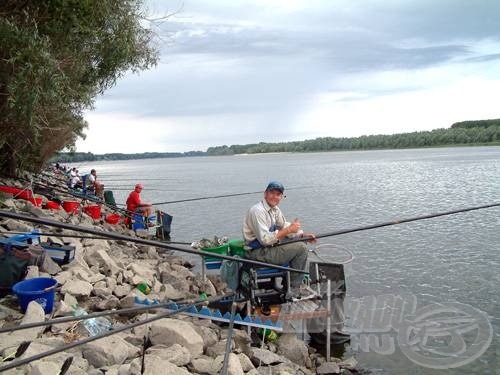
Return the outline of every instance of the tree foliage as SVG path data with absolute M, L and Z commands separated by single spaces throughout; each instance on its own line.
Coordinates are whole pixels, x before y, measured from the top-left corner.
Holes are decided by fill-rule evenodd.
M 152 32 L 144 26 L 142 11 L 142 0 L 51 0 L 29 1 L 3 0 L 0 4 L 0 173 L 13 174 L 16 169 L 38 170 L 55 152 L 74 145 L 77 138 L 84 136 L 83 131 L 87 125 L 83 117 L 83 111 L 92 108 L 95 97 L 115 84 L 116 80 L 127 71 L 138 71 L 154 65 L 157 60 L 157 54 L 152 44 Z
M 497 125 L 491 125 L 484 127 L 482 121 L 477 121 L 478 126 L 474 127 L 468 126 L 453 126 L 447 130 L 443 128 L 434 130 L 390 135 L 372 135 L 349 138 L 341 138 L 325 137 L 301 141 L 274 143 L 265 143 L 210 147 L 207 151 L 207 155 L 220 155 L 247 154 L 271 152 L 298 152 L 331 151 L 377 149 L 388 149 L 411 148 L 430 147 L 469 144 L 500 144 L 500 120 L 487 120 L 491 121 L 497 121 Z

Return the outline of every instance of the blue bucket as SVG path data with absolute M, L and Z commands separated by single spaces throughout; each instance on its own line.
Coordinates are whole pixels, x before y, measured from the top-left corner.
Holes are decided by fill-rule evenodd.
M 12 289 L 18 298 L 21 309 L 24 314 L 30 301 L 35 301 L 43 307 L 46 314 L 52 313 L 55 294 L 55 289 L 57 285 L 57 280 L 52 278 L 44 277 L 37 277 L 21 281 L 15 284 Z

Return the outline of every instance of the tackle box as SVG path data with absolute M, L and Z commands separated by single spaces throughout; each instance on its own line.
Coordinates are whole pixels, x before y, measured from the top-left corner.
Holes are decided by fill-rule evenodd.
M 47 254 L 57 263 L 60 265 L 68 264 L 74 259 L 75 255 L 75 246 L 65 245 L 61 245 L 54 243 L 44 242 L 40 244 L 45 250 Z

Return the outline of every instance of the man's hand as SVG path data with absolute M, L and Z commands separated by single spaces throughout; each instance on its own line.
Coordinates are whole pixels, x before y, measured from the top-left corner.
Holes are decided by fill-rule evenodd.
M 292 233 L 296 233 L 300 230 L 301 226 L 301 225 L 298 219 L 296 219 L 286 228 L 288 229 L 290 234 Z
M 302 237 L 307 239 L 307 242 L 315 244 L 317 241 L 315 234 L 311 233 L 304 233 L 303 232 Z

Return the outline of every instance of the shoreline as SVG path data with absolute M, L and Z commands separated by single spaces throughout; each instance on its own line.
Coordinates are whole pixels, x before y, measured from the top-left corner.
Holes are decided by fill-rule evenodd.
M 201 292 L 209 296 L 220 296 L 226 292 L 218 276 L 210 276 L 204 281 L 200 275 L 192 272 L 193 265 L 183 257 L 169 252 L 159 252 L 155 247 L 127 242 L 87 238 L 70 238 L 57 235 L 76 233 L 70 230 L 55 230 L 41 224 L 42 242 L 74 246 L 76 250 L 75 259 L 67 265 L 46 267 L 30 266 L 28 277 L 46 276 L 55 278 L 59 284 L 53 316 L 71 316 L 75 312 L 71 306 L 76 303 L 88 312 L 127 308 L 135 305 L 135 298 L 164 301 L 171 300 L 197 299 Z M 199 373 L 214 374 L 220 372 L 227 342 L 227 327 L 205 319 L 178 315 L 151 323 L 149 333 L 152 345 L 146 352 L 145 361 L 150 373 Z M 259 374 L 263 371 L 314 374 L 326 366 L 353 371 L 358 367 L 353 357 L 345 361 L 333 358 L 328 364 L 324 357 L 312 347 L 297 338 L 295 334 L 282 334 L 276 342 L 256 343 L 243 326 L 234 331 L 232 352 L 229 357 L 229 374 Z M 104 368 L 110 374 L 139 373 L 144 328 L 140 326 L 129 332 L 118 333 L 85 345 L 71 353 L 75 358 L 71 374 L 101 374 Z M 36 328 L 5 334 L 2 338 L 0 353 L 3 358 L 23 341 L 33 341 L 22 359 L 88 336 L 83 324 L 68 323 L 53 326 L 46 332 Z M 135 236 L 133 232 L 120 225 L 112 225 L 100 220 L 94 220 L 85 214 L 78 216 L 68 214 L 63 210 L 49 210 L 36 207 L 28 201 L 15 200 L 3 194 L 0 198 L 1 209 L 70 223 Z M 20 321 L 47 319 L 38 303 L 24 315 L 20 313 L 14 297 L 0 299 L 0 323 L 16 326 Z M 62 364 L 58 355 L 36 361 L 20 368 L 22 371 L 48 373 Z M 2 232 L 28 232 L 32 227 L 19 221 L 1 218 Z M 112 316 L 108 321 L 115 327 L 145 319 L 152 312 L 125 316 Z M 0 184 L 21 186 L 16 180 L 0 178 Z M 146 283 L 152 289 L 149 294 L 142 293 L 136 286 Z M 52 179 L 53 184 L 61 184 L 58 180 Z M 109 211 L 102 207 L 104 214 Z

